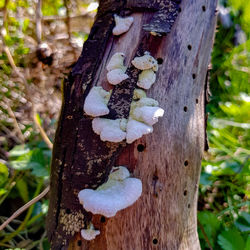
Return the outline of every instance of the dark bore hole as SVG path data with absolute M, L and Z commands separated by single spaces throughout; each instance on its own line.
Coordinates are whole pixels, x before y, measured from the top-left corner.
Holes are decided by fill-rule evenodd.
M 181 8 L 179 6 L 178 11 L 179 12 L 181 12 Z
M 146 147 L 142 144 L 140 144 L 137 146 L 137 150 L 140 152 L 143 152 L 145 148 Z
M 206 9 L 206 8 L 203 4 L 202 9 L 205 13 Z
M 198 104 L 198 99 L 196 99 L 196 104 Z
M 188 50 L 191 50 L 193 48 L 191 47 L 193 46 L 189 45 L 187 46 Z
M 184 108 L 184 112 L 187 112 L 187 107 L 185 106 Z
M 196 74 L 192 74 L 192 78 L 195 79 L 196 78 Z
M 101 222 L 104 223 L 105 223 L 106 219 L 103 215 L 100 219 Z
M 81 246 L 82 245 L 82 241 L 80 240 L 78 240 L 77 243 L 78 246 Z
M 161 58 L 157 58 L 157 61 L 159 65 L 163 63 L 163 59 Z
M 155 238 L 154 240 L 153 238 L 153 244 L 155 244 L 155 246 L 158 242 L 159 241 Z
M 187 159 L 184 163 L 185 166 L 188 166 L 188 162 Z
M 187 190 L 184 190 L 184 193 L 183 193 L 185 197 L 187 194 Z
M 71 211 L 68 207 L 66 210 L 67 215 L 68 214 L 72 213 L 71 212 Z
M 192 207 L 190 205 L 190 204 L 188 204 L 188 208 Z

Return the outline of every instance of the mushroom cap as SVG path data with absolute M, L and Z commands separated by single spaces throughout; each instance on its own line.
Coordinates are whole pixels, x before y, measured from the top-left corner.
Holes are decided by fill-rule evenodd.
M 90 91 L 85 100 L 83 109 L 87 115 L 94 116 L 94 117 L 99 116 L 105 115 L 109 113 L 109 110 L 107 106 L 108 99 L 110 95 L 111 94 L 107 91 L 106 91 L 101 87 L 93 87 Z
M 140 180 L 136 178 L 128 178 L 128 171 L 124 171 L 125 167 L 119 167 L 119 169 L 110 174 L 108 181 L 102 185 L 96 190 L 88 189 L 84 189 L 78 193 L 78 197 L 85 210 L 93 213 L 94 214 L 101 214 L 107 217 L 113 217 L 120 210 L 132 205 L 140 196 L 142 192 L 142 184 Z
M 121 17 L 117 15 L 114 16 L 116 25 L 113 30 L 114 31 L 112 31 L 114 35 L 120 35 L 128 31 L 130 28 L 134 20 L 134 18 L 130 16 L 128 17 Z
M 127 143 L 131 143 L 136 140 L 140 138 L 144 135 L 153 132 L 153 127 L 145 124 L 141 122 L 132 119 L 128 121 L 127 128 L 127 133 L 126 137 Z
M 111 70 L 107 74 L 107 79 L 110 84 L 115 85 L 116 85 L 125 80 L 129 77 L 127 74 L 125 74 L 123 70 L 119 68 Z

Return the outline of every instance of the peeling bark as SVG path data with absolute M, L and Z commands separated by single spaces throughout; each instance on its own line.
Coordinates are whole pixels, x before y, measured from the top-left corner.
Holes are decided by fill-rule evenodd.
M 63 103 L 54 144 L 51 174 L 50 206 L 47 221 L 47 230 L 52 249 L 153 249 L 200 249 L 196 229 L 196 207 L 200 165 L 205 140 L 204 127 L 204 92 L 206 71 L 209 60 L 215 23 L 215 13 L 216 1 L 185 1 L 181 4 L 182 12 L 176 20 L 177 15 L 180 11 L 179 0 L 156 1 L 125 1 L 103 0 L 100 5 L 96 19 L 88 39 L 85 43 L 80 57 L 68 78 L 64 80 Z M 102 142 L 92 130 L 91 124 L 92 119 L 84 114 L 83 109 L 84 101 L 91 87 L 101 85 L 107 90 L 111 88 L 106 79 L 106 63 L 115 52 L 124 52 L 126 56 L 127 74 L 131 77 L 114 88 L 109 102 L 110 114 L 105 117 L 112 119 L 128 117 L 131 102 L 139 71 L 132 66 L 130 62 L 136 56 L 141 56 L 145 51 L 149 51 L 151 55 L 163 61 L 157 73 L 157 81 L 147 93 L 151 97 L 157 99 L 166 112 L 163 119 L 154 128 L 153 134 L 146 136 L 129 146 L 125 142 L 119 143 Z M 113 218 L 108 220 L 100 216 L 93 216 L 85 211 L 79 203 L 77 195 L 80 190 L 86 188 L 96 188 L 106 181 L 112 166 L 119 164 L 126 165 L 135 176 L 143 180 L 143 196 L 132 207 L 120 212 Z M 115 38 L 112 34 L 114 23 L 113 13 L 121 15 L 133 14 L 135 22 L 127 33 Z M 85 227 L 90 220 L 101 233 L 94 241 L 87 242 L 80 238 L 79 233 L 80 229 Z M 152 36 L 150 32 L 156 33 L 163 36 Z M 206 11 L 201 7 L 206 5 Z M 184 162 L 189 163 L 185 168 Z

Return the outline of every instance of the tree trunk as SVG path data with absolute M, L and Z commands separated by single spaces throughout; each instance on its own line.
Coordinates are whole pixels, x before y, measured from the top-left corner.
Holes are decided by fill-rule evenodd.
M 216 0 L 196 0 L 184 1 L 179 5 L 177 0 L 149 1 L 126 1 L 102 0 L 100 5 L 97 17 L 88 39 L 84 45 L 82 54 L 70 75 L 64 82 L 64 100 L 54 144 L 51 177 L 50 205 L 47 222 L 48 234 L 53 249 L 94 249 L 99 250 L 136 249 L 200 249 L 196 221 L 198 188 L 201 160 L 206 142 L 205 135 L 205 81 L 211 50 L 216 20 Z M 92 130 L 90 117 L 84 115 L 83 108 L 84 99 L 93 85 L 102 85 L 107 90 L 111 88 L 106 79 L 106 63 L 115 52 L 123 52 L 126 56 L 127 73 L 131 78 L 114 87 L 109 104 L 111 110 L 110 119 L 128 117 L 130 104 L 138 76 L 138 72 L 130 63 L 135 56 L 141 55 L 148 50 L 160 63 L 156 83 L 146 92 L 148 96 L 156 99 L 165 111 L 164 117 L 154 126 L 154 132 L 131 144 L 102 142 Z M 134 205 L 117 213 L 115 217 L 108 219 L 102 216 L 88 214 L 79 203 L 77 195 L 80 190 L 86 188 L 95 188 L 106 181 L 112 166 L 125 165 L 134 176 L 141 179 L 143 186 L 142 195 Z M 112 35 L 114 12 L 121 15 L 130 14 L 134 17 L 134 23 L 128 32 L 118 37 Z M 79 232 L 90 220 L 101 233 L 96 239 L 88 242 L 82 239 Z M 149 31 L 154 31 L 163 36 L 152 36 Z

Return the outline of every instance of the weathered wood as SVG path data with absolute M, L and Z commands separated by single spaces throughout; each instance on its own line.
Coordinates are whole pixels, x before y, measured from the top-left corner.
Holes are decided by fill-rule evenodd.
M 100 3 L 100 11 L 88 40 L 85 45 L 81 56 L 64 86 L 64 101 L 54 145 L 51 180 L 51 195 L 48 219 L 48 230 L 49 238 L 52 243 L 52 249 L 64 249 L 69 239 L 85 225 L 90 220 L 101 231 L 101 235 L 91 242 L 85 242 L 77 233 L 71 242 L 69 249 L 171 249 L 199 249 L 199 245 L 196 228 L 196 207 L 200 165 L 205 140 L 204 131 L 204 93 L 205 77 L 210 54 L 215 23 L 215 13 L 216 1 L 183 1 L 180 14 L 170 33 L 165 37 L 152 36 L 143 30 L 143 25 L 147 25 L 154 17 L 154 13 L 142 12 L 143 8 L 130 7 L 141 11 L 133 14 L 135 21 L 128 33 L 115 38 L 111 34 L 113 23 L 113 13 L 118 13 L 130 8 L 122 1 L 115 1 L 107 0 Z M 100 85 L 109 90 L 106 78 L 106 63 L 115 52 L 124 52 L 126 56 L 126 63 L 133 80 L 138 76 L 138 72 L 134 72 L 130 64 L 135 55 L 141 54 L 146 50 L 150 51 L 153 56 L 163 60 L 157 75 L 157 81 L 148 92 L 148 96 L 157 99 L 165 111 L 164 117 L 159 123 L 155 125 L 153 134 L 144 137 L 133 144 L 124 148 L 125 144 L 104 143 L 93 132 L 91 126 L 91 119 L 83 115 L 83 102 L 91 86 Z M 105 181 L 110 170 L 115 161 L 119 164 L 128 166 L 133 175 L 140 178 L 143 184 L 143 195 L 133 206 L 120 212 L 113 219 L 108 219 L 98 216 L 93 216 L 82 209 L 77 198 L 78 191 L 86 187 L 95 188 Z M 113 91 L 113 99 L 109 105 L 114 107 L 110 117 L 114 118 L 128 115 L 129 97 L 124 97 L 128 104 L 124 105 L 121 112 L 120 105 L 114 105 L 122 96 L 118 86 Z M 147 1 L 152 10 L 157 12 L 157 5 L 154 9 L 149 3 L 159 1 Z M 133 90 L 135 83 L 130 81 L 129 89 Z

